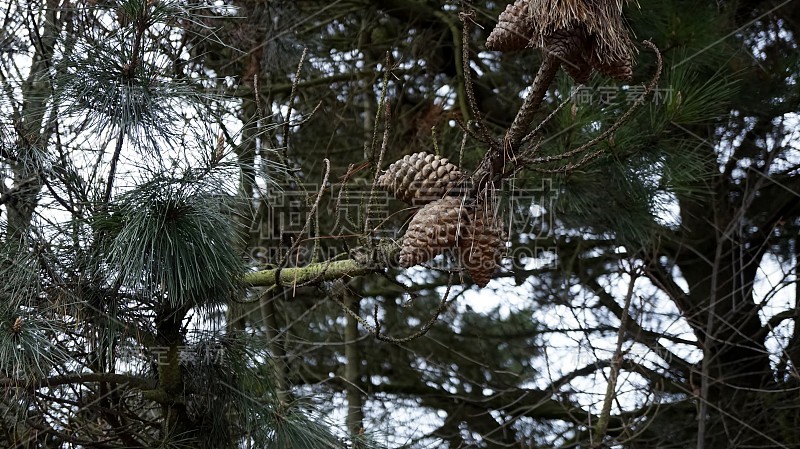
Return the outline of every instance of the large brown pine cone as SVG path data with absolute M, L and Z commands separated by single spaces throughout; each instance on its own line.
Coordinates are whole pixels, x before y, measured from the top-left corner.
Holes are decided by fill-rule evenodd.
M 503 247 L 503 225 L 501 220 L 494 215 L 494 211 L 478 207 L 474 212 L 470 214 L 469 219 L 462 228 L 462 233 L 459 243 L 461 261 L 468 271 L 476 285 L 483 288 L 488 284 L 498 265 Z
M 582 84 L 587 81 L 593 69 L 609 77 L 622 81 L 630 80 L 632 76 L 632 57 L 628 54 L 619 55 L 615 53 L 604 54 L 601 59 L 596 42 L 597 37 L 588 35 L 584 25 L 574 22 L 570 26 L 553 31 L 543 39 L 543 49 L 561 59 L 561 67 L 577 82 Z
M 520 50 L 526 48 L 529 44 L 534 32 L 534 25 L 529 13 L 528 4 L 528 0 L 516 0 L 516 2 L 507 6 L 505 10 L 501 13 L 497 24 L 488 37 L 486 43 L 486 48 L 490 50 L 501 51 L 507 51 Z
M 391 193 L 399 199 L 413 205 L 423 205 L 441 198 L 457 187 L 464 177 L 458 167 L 446 159 L 436 155 L 421 152 L 408 155 L 392 164 L 387 169 L 378 179 L 377 184 Z
M 554 31 L 544 39 L 544 49 L 555 56 L 560 59 L 562 68 L 578 83 L 582 84 L 587 82 L 591 72 L 592 68 L 588 60 L 590 56 L 592 47 L 589 38 L 581 25 L 577 25 L 572 27 L 564 28 Z
M 460 228 L 466 217 L 466 210 L 462 205 L 462 199 L 453 197 L 447 197 L 432 202 L 422 207 L 412 219 L 404 236 L 399 257 L 401 267 L 407 268 L 427 261 L 449 249 L 456 249 L 460 240 Z

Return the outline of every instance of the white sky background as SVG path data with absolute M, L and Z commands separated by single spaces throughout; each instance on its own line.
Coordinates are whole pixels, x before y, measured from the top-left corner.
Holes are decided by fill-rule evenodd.
M 578 368 L 594 363 L 599 359 L 609 360 L 617 339 L 615 335 L 604 338 L 595 336 L 590 341 L 586 341 L 586 335 L 579 331 L 570 332 L 545 334 L 541 343 L 546 356 L 534 359 L 542 377 L 534 381 L 530 388 L 546 388 L 554 380 Z M 761 313 L 762 323 L 778 312 L 794 307 L 795 297 L 795 275 L 786 273 L 786 266 L 782 266 L 774 257 L 767 255 L 761 265 L 756 282 L 754 295 L 757 302 L 769 300 Z M 518 308 L 531 306 L 530 301 L 510 279 L 496 279 L 484 290 L 471 289 L 465 293 L 463 300 L 459 300 L 459 310 L 467 306 L 478 312 L 487 312 L 497 307 L 506 314 Z M 537 312 L 533 318 L 552 328 L 580 329 L 599 324 L 590 314 L 576 316 L 570 306 L 546 306 Z M 574 396 L 577 402 L 593 413 L 599 413 L 605 393 L 608 368 L 602 376 L 595 375 L 577 379 L 569 384 L 568 388 L 581 393 Z M 638 321 L 647 329 L 653 329 L 646 322 L 653 318 L 660 322 L 660 328 L 668 334 L 692 341 L 696 340 L 687 323 L 681 318 L 665 321 L 662 314 L 669 311 L 678 314 L 674 304 L 663 295 L 649 308 L 650 313 L 659 313 L 657 317 L 641 315 Z M 617 387 L 619 404 L 626 409 L 639 408 L 654 399 L 645 396 L 640 386 L 643 382 L 638 374 L 627 373 L 620 377 Z M 768 348 L 773 355 L 784 348 L 793 326 L 788 321 L 769 335 Z M 699 361 L 703 357 L 699 350 L 662 339 L 662 344 L 691 363 Z M 633 348 L 627 355 L 646 364 L 659 363 L 660 359 L 639 344 L 626 344 L 622 349 Z M 625 277 L 607 283 L 607 290 L 617 298 L 618 304 L 623 305 L 629 279 Z M 638 278 L 633 302 L 642 296 L 649 297 L 655 288 L 642 278 Z M 578 290 L 576 297 L 593 294 Z M 685 286 L 685 281 L 680 277 L 677 281 Z M 619 411 L 615 402 L 612 411 Z

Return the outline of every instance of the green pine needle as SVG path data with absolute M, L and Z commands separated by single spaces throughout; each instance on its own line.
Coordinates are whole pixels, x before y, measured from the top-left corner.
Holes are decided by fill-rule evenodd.
M 158 179 L 145 184 L 122 196 L 119 202 L 121 229 L 111 244 L 110 269 L 122 279 L 126 288 L 140 291 L 169 302 L 172 307 L 197 306 L 209 306 L 223 302 L 238 288 L 238 277 L 244 268 L 237 252 L 235 222 L 226 211 L 226 198 L 198 189 L 196 184 L 167 179 Z

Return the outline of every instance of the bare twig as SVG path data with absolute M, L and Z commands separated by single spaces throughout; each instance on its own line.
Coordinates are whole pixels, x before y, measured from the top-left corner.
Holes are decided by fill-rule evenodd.
M 483 143 L 491 148 L 497 147 L 498 145 L 496 141 L 489 135 L 477 134 L 475 132 L 470 126 L 473 125 L 473 121 L 470 120 L 469 122 L 465 123 L 459 118 L 455 116 L 454 120 L 465 133 L 476 140 Z
M 578 147 L 561 154 L 531 159 L 521 159 L 520 164 L 528 167 L 533 165 L 546 164 L 552 162 L 569 158 L 581 153 L 589 149 L 607 138 L 629 120 L 635 111 L 643 104 L 650 93 L 654 90 L 658 83 L 663 66 L 662 57 L 657 47 L 649 41 L 644 41 L 643 44 L 649 47 L 656 54 L 657 60 L 657 68 L 655 73 L 649 84 L 647 85 L 643 94 L 636 99 L 629 109 L 610 126 L 597 136 L 589 141 Z M 561 167 L 557 169 L 536 169 L 537 171 L 549 173 L 567 172 L 579 168 L 602 154 L 604 150 L 599 150 L 583 157 L 579 162 Z
M 483 141 L 488 142 L 493 141 L 484 122 L 476 101 L 471 73 L 469 38 L 471 29 L 475 16 L 475 11 L 471 10 L 470 11 L 459 13 L 459 18 L 462 22 L 463 26 L 462 31 L 462 65 L 464 89 L 473 118 L 471 119 L 478 125 Z
M 621 322 L 617 336 L 615 350 L 612 357 L 610 374 L 602 408 L 595 427 L 595 445 L 599 446 L 606 435 L 610 416 L 612 403 L 616 397 L 616 389 L 619 372 L 622 364 L 622 347 L 625 337 L 630 306 L 634 293 L 634 286 L 638 274 L 636 270 L 631 270 L 630 274 L 630 278 L 622 312 Z
M 289 98 L 287 104 L 287 113 L 284 124 L 283 143 L 284 147 L 288 148 L 288 142 L 290 127 L 291 117 L 293 106 L 293 101 L 296 93 L 297 85 L 299 81 L 301 72 L 307 53 L 308 48 L 304 48 L 300 58 L 292 85 Z M 256 90 L 256 95 L 258 98 L 258 93 Z
M 312 220 L 315 215 L 327 185 L 330 173 L 330 161 L 326 158 L 322 161 L 324 161 L 326 167 L 321 186 L 314 203 L 310 211 L 307 219 L 302 229 L 299 234 L 301 236 L 307 232 L 310 226 Z M 281 272 L 288 260 L 289 255 L 295 250 L 297 249 L 302 239 L 298 238 L 293 243 L 289 250 L 284 255 L 277 268 L 275 275 L 276 284 L 281 284 L 280 276 Z
M 440 315 L 453 302 L 449 297 L 453 283 L 453 277 L 451 272 L 446 290 L 439 305 L 433 315 L 417 332 L 402 338 L 397 338 L 388 336 L 381 333 L 381 325 L 378 316 L 378 307 L 376 304 L 373 311 L 374 326 L 370 324 L 362 317 L 353 311 L 337 298 L 332 297 L 343 309 L 349 315 L 357 321 L 379 340 L 395 344 L 404 344 L 423 336 L 429 331 Z
M 426 334 L 432 326 L 438 319 L 439 315 L 447 308 L 452 301 L 448 299 L 451 291 L 453 278 L 452 273 L 451 273 L 448 279 L 448 283 L 440 304 L 437 308 L 433 315 L 418 332 L 403 338 L 395 338 L 380 334 L 379 327 L 376 327 L 376 337 L 380 340 L 396 344 L 406 343 L 422 336 Z M 376 326 L 378 325 L 377 316 L 376 314 Z
M 470 121 L 470 107 L 466 98 L 466 82 L 463 61 L 459 60 L 461 56 L 458 52 L 454 52 L 454 62 L 457 78 L 457 96 L 456 96 L 463 120 Z M 452 39 L 454 49 L 462 48 L 464 44 L 462 42 L 462 37 L 457 26 L 449 14 L 442 11 L 435 11 L 433 15 L 443 22 L 449 29 Z
M 380 172 L 384 157 L 388 147 L 389 137 L 391 130 L 391 109 L 389 104 L 386 99 L 390 69 L 388 65 L 390 56 L 387 52 L 387 65 L 384 77 L 381 98 L 381 103 L 383 107 L 384 119 L 384 130 L 380 149 L 377 160 L 375 163 L 375 171 L 373 176 L 373 180 L 369 196 L 364 207 L 364 235 L 367 236 L 371 233 L 370 225 L 370 207 L 374 198 L 375 193 Z M 374 159 L 374 154 L 370 154 L 370 159 Z
M 535 129 L 522 138 L 521 143 L 524 144 L 529 141 L 540 131 L 542 127 L 546 124 L 567 104 L 574 98 L 570 95 L 557 106 L 543 121 L 539 123 Z
M 379 121 L 382 108 L 386 103 L 386 99 L 388 94 L 388 82 L 391 69 L 390 68 L 391 55 L 388 51 L 386 54 L 386 59 L 384 77 L 382 81 L 382 86 L 379 106 L 375 114 L 375 118 L 373 123 L 377 123 Z M 371 140 L 368 153 L 365 148 L 365 155 L 371 162 L 374 161 L 374 151 L 378 138 L 378 130 L 377 126 L 373 126 L 372 140 Z

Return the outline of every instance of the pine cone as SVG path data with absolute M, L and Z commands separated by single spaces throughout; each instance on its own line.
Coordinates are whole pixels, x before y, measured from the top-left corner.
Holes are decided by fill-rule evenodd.
M 633 58 L 636 52 L 622 18 L 623 0 L 517 0 L 501 14 L 497 25 L 488 38 L 486 45 L 488 49 L 506 51 L 529 47 L 540 48 L 560 57 L 563 67 L 573 79 L 581 83 L 585 82 L 593 69 L 615 79 L 624 81 L 631 79 Z
M 465 218 L 465 210 L 462 206 L 461 198 L 447 197 L 432 202 L 422 207 L 412 219 L 404 236 L 399 257 L 401 267 L 407 268 L 427 261 L 442 253 L 446 250 L 456 248 L 460 240 L 460 228 Z
M 596 57 L 592 59 L 592 67 L 609 77 L 621 81 L 629 81 L 632 77 L 632 62 L 630 58 L 626 58 L 613 60 L 609 60 L 605 62 L 599 62 Z
M 441 198 L 450 191 L 457 187 L 464 177 L 456 165 L 450 163 L 447 159 L 436 155 L 421 152 L 406 156 L 392 164 L 388 168 L 377 180 L 378 186 L 384 188 L 401 200 L 413 205 L 424 205 Z
M 573 27 L 564 28 L 554 31 L 544 39 L 544 49 L 561 60 L 561 67 L 578 83 L 582 84 L 588 81 L 592 67 L 588 59 L 592 47 L 589 39 L 583 27 L 578 25 Z
M 497 24 L 487 39 L 486 44 L 486 48 L 490 50 L 505 51 L 521 50 L 527 47 L 534 32 L 534 26 L 529 13 L 529 0 L 516 0 L 514 4 L 508 5 L 505 10 L 501 13 Z
M 493 211 L 478 207 L 471 216 L 471 220 L 463 227 L 463 235 L 459 243 L 462 264 L 466 267 L 476 285 L 482 288 L 488 284 L 497 267 L 503 246 L 503 226 L 502 221 L 493 215 Z

